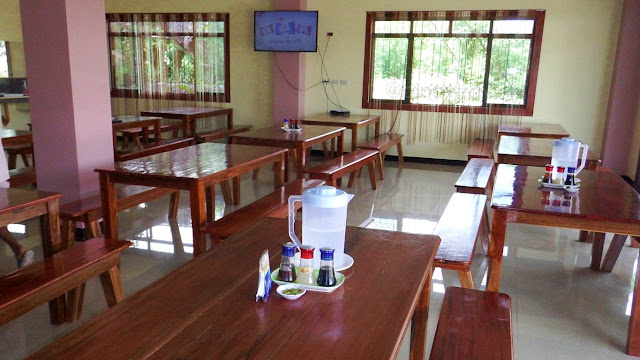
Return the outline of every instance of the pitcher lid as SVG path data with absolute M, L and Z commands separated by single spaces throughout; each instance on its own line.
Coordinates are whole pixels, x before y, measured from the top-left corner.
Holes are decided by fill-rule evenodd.
M 343 191 L 332 186 L 327 186 L 325 185 L 305 190 L 302 195 L 303 206 L 307 205 L 324 208 L 337 208 L 346 206 L 353 196 Z

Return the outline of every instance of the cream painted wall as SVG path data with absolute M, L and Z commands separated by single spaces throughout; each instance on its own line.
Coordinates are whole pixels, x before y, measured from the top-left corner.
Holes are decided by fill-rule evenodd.
M 19 0 L 2 0 L 0 3 L 0 40 L 7 41 L 13 41 L 22 42 L 22 35 L 20 13 L 19 4 Z
M 130 12 L 228 12 L 230 16 L 231 54 L 231 106 L 234 110 L 234 122 L 240 124 L 252 124 L 256 127 L 272 125 L 273 112 L 273 54 L 266 52 L 254 52 L 253 47 L 253 14 L 255 10 L 268 10 L 273 9 L 273 2 L 261 0 L 212 1 L 206 0 L 177 1 L 169 0 L 142 1 L 120 0 L 106 0 L 105 5 L 107 13 Z
M 319 49 L 323 52 L 327 41 L 326 32 L 333 32 L 324 61 L 331 78 L 349 80 L 349 86 L 334 86 L 342 104 L 355 114 L 368 112 L 361 105 L 364 55 L 364 32 L 367 11 L 396 10 L 475 10 L 502 9 L 546 9 L 546 15 L 534 116 L 523 118 L 523 122 L 542 123 L 558 123 L 565 127 L 573 136 L 589 144 L 597 154 L 600 150 L 621 11 L 623 0 L 509 0 L 485 0 L 481 1 L 461 0 L 434 0 L 418 2 L 413 0 L 397 0 L 392 2 L 381 0 L 308 0 L 308 10 L 319 10 Z M 465 159 L 466 145 L 418 143 L 404 148 L 405 155 L 430 158 Z M 306 113 L 310 115 L 335 108 L 326 104 L 324 92 L 321 86 L 306 91 Z M 320 80 L 320 59 L 317 53 L 306 54 L 307 87 Z M 403 121 L 400 133 L 407 130 Z

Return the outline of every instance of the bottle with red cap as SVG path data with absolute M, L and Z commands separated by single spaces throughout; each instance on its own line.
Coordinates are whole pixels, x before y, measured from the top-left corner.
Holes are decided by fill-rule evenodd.
M 301 255 L 300 266 L 298 270 L 298 278 L 297 283 L 307 285 L 316 285 L 316 280 L 314 274 L 314 253 L 315 249 L 314 246 L 308 245 L 302 245 L 300 249 L 301 249 Z

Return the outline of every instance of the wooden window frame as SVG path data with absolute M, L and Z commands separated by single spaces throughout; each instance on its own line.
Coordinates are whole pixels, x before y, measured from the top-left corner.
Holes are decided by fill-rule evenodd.
M 524 10 L 525 16 L 521 10 L 490 10 L 488 11 L 448 11 L 444 12 L 428 11 L 420 11 L 400 12 L 396 11 L 380 12 L 368 12 L 366 20 L 364 66 L 362 101 L 362 108 L 381 109 L 419 111 L 469 113 L 523 116 L 529 116 L 533 115 L 545 15 L 545 10 Z M 462 12 L 471 20 L 506 20 L 523 19 L 534 20 L 534 27 L 532 35 L 521 36 L 521 38 L 532 38 L 532 43 L 529 56 L 529 68 L 525 88 L 524 105 L 512 105 L 494 104 L 486 105 L 486 91 L 483 97 L 483 106 L 419 104 L 409 102 L 409 94 L 402 100 L 376 100 L 372 98 L 373 87 L 372 80 L 374 70 L 372 66 L 373 56 L 372 51 L 376 37 L 373 34 L 375 21 L 398 21 L 453 20 L 460 20 Z M 410 26 L 410 34 L 398 36 L 394 34 L 380 36 L 383 37 L 396 37 L 409 38 L 409 47 L 414 37 L 413 26 Z M 410 80 L 411 54 L 407 60 L 407 78 Z M 488 74 L 490 54 L 488 51 L 485 70 Z M 487 37 L 506 37 L 490 33 Z M 484 79 L 484 90 L 488 85 L 488 79 Z M 410 86 L 407 86 L 407 95 L 410 91 Z
M 222 34 L 212 34 L 202 35 L 195 32 L 191 33 L 179 33 L 175 32 L 170 34 L 180 36 L 194 36 L 194 42 L 196 37 L 204 38 L 209 37 L 224 37 L 224 66 L 225 76 L 224 93 L 201 93 L 205 96 L 198 96 L 197 93 L 192 94 L 176 93 L 166 93 L 162 95 L 155 93 L 142 92 L 135 90 L 114 88 L 115 81 L 111 54 L 112 48 L 112 37 L 135 36 L 135 34 L 119 32 L 111 32 L 109 24 L 113 22 L 123 21 L 116 16 L 125 16 L 134 14 L 106 14 L 109 49 L 110 85 L 112 97 L 155 99 L 177 100 L 230 102 L 230 52 L 229 13 L 175 13 L 149 14 L 157 17 L 161 17 L 163 22 L 175 21 L 177 17 L 181 21 L 196 21 L 196 16 L 200 16 L 206 19 L 206 21 L 222 21 L 224 24 L 224 30 Z M 194 62 L 197 61 L 194 53 Z M 165 33 L 169 32 L 165 28 Z

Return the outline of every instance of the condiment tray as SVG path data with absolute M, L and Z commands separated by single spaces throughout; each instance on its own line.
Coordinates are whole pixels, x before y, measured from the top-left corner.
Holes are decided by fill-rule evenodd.
M 283 131 L 290 132 L 300 132 L 302 131 L 301 127 L 300 129 L 287 129 L 283 127 L 281 128 Z
M 553 184 L 555 183 L 546 183 L 542 181 L 541 177 L 538 181 L 538 182 L 541 186 L 554 189 L 563 189 L 569 192 L 574 192 L 579 190 L 580 186 L 580 179 L 575 178 L 575 185 Z
M 277 278 L 279 270 L 279 267 L 272 272 L 271 276 L 273 282 L 279 285 L 287 285 L 292 284 L 304 289 L 311 291 L 317 292 L 330 293 L 334 291 L 338 288 L 343 284 L 345 280 L 345 276 L 339 272 L 335 272 L 336 280 L 337 281 L 336 285 L 331 287 L 327 287 L 315 285 L 311 285 L 299 284 L 295 282 L 288 282 L 282 281 Z M 317 278 L 318 270 L 314 270 L 314 277 Z

